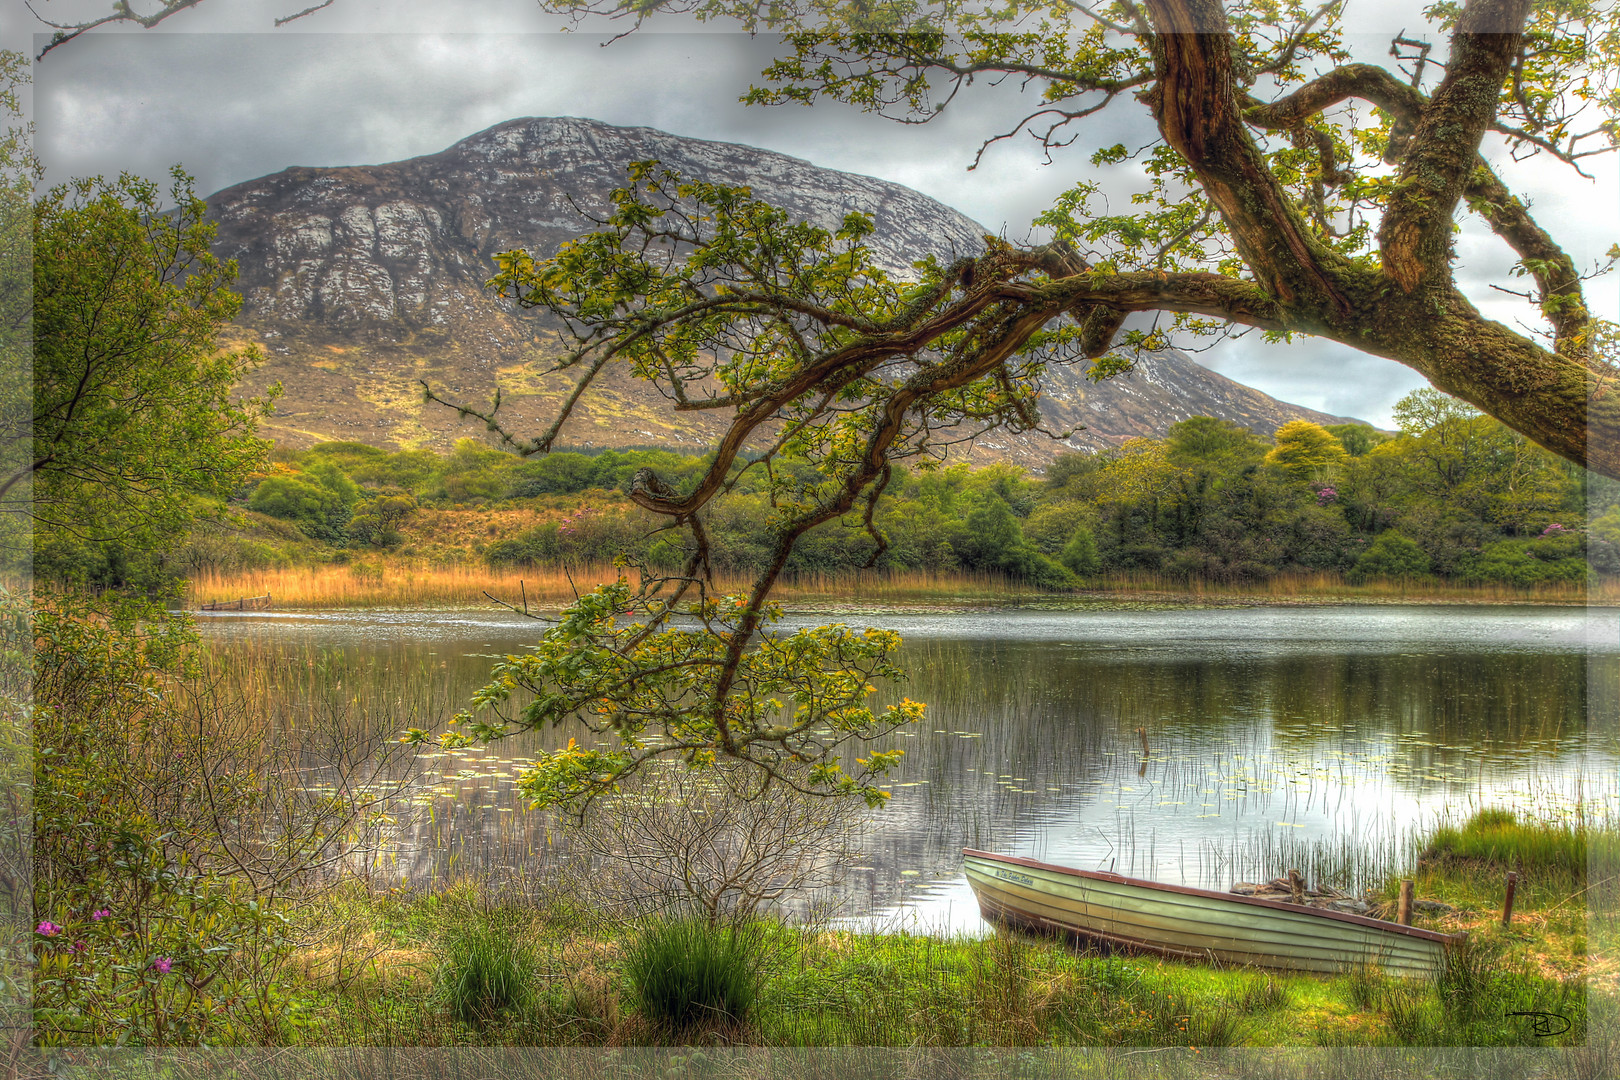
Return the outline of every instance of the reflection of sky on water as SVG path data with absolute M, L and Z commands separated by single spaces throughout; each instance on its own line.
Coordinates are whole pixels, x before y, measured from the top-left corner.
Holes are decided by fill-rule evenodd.
M 1475 755 L 1481 769 L 1445 768 L 1418 774 L 1395 758 L 1401 744 L 1425 741 L 1391 734 L 1365 741 L 1359 752 L 1331 745 L 1303 753 L 1289 746 L 1255 747 L 1250 754 L 1225 756 L 1226 743 L 1188 733 L 1155 739 L 1145 774 L 1139 776 L 1140 752 L 1108 753 L 1100 775 L 1081 783 L 1020 790 L 1033 797 L 995 841 L 994 850 L 1084 869 L 1109 871 L 1165 882 L 1223 889 L 1238 880 L 1259 881 L 1278 874 L 1282 865 L 1307 866 L 1302 857 L 1268 865 L 1265 854 L 1307 850 L 1312 843 L 1362 838 L 1383 850 L 1401 850 L 1405 841 L 1443 816 L 1459 819 L 1482 805 L 1515 807 L 1543 815 L 1601 799 L 1596 786 L 1616 771 L 1611 754 L 1564 755 L 1556 759 L 1487 763 L 1486 755 Z M 861 923 L 974 932 L 983 928 L 971 890 L 958 872 L 916 883 L 910 896 Z M 1329 884 L 1350 888 L 1349 875 L 1329 875 Z
M 1587 744 L 1588 656 L 1595 695 L 1612 702 L 1620 623 L 1612 609 L 1379 607 L 1174 610 L 979 608 L 956 611 L 824 609 L 784 619 L 784 628 L 829 621 L 888 626 L 906 638 L 907 695 L 931 703 L 928 721 L 893 741 L 909 752 L 894 782 L 895 801 L 869 826 L 866 857 L 852 869 L 843 894 L 850 917 L 923 927 L 981 928 L 976 906 L 959 870 L 959 848 L 968 845 L 1171 882 L 1222 888 L 1305 860 L 1308 846 L 1363 842 L 1387 851 L 1446 811 L 1460 817 L 1477 805 L 1517 805 L 1541 812 L 1612 797 L 1613 747 Z M 542 626 L 509 613 L 372 611 L 360 613 L 234 613 L 205 618 L 208 635 L 360 652 L 447 668 L 464 695 L 479 684 L 486 652 L 518 651 Z M 418 852 L 413 867 L 475 871 L 480 863 L 545 846 L 543 816 L 523 812 L 510 786 L 524 755 L 555 740 L 534 737 L 434 762 L 467 775 L 441 784 L 433 806 L 438 831 L 455 849 Z M 1152 751 L 1143 763 L 1136 728 L 1147 730 Z
M 787 630 L 836 620 L 855 626 L 876 625 L 895 630 L 905 637 L 1089 643 L 1109 648 L 1271 654 L 1329 646 L 1337 650 L 1388 652 L 1412 647 L 1485 648 L 1539 651 L 1615 651 L 1620 633 L 1617 610 L 1504 606 L 1439 608 L 1388 606 L 1116 610 L 1114 606 L 1046 605 L 911 609 L 903 606 L 856 608 L 815 604 L 816 610 L 791 611 L 778 626 Z M 507 611 L 427 611 L 378 609 L 359 612 L 197 612 L 196 617 L 214 637 L 250 636 L 268 631 L 291 640 L 305 639 L 329 646 L 419 640 L 463 643 L 479 639 L 507 647 L 533 638 L 546 624 Z

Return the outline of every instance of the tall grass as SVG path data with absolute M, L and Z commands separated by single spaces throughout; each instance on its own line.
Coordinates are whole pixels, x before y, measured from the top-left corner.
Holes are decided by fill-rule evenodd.
M 576 594 L 617 578 L 619 571 L 610 565 L 586 565 L 573 568 L 496 569 L 476 563 L 442 565 L 385 558 L 345 565 L 294 566 L 236 571 L 203 570 L 188 581 L 188 605 L 270 594 L 277 608 L 428 607 L 486 604 L 485 593 L 516 603 L 523 598 L 540 606 L 567 604 Z M 1350 584 L 1339 573 L 1282 574 L 1260 583 L 1219 583 L 1140 572 L 1106 574 L 1085 583 L 1080 593 L 1153 599 L 1355 600 L 1373 602 L 1575 603 L 1620 604 L 1620 578 L 1601 578 L 1595 585 L 1565 584 L 1524 588 L 1489 584 L 1462 585 L 1430 578 Z M 783 577 L 774 594 L 781 600 L 825 598 L 894 602 L 947 599 L 996 599 L 1040 595 L 1036 588 L 992 573 L 914 571 L 811 572 Z M 750 574 L 717 575 L 715 586 L 730 593 L 752 585 Z
M 226 573 L 204 571 L 189 580 L 186 600 L 191 605 L 269 594 L 276 608 L 427 607 L 488 604 L 486 593 L 516 604 L 526 599 L 531 606 L 554 606 L 571 602 L 575 595 L 616 579 L 621 571 L 609 565 L 586 565 L 566 571 L 558 568 L 496 569 L 476 564 L 440 566 L 395 562 L 285 567 Z M 883 573 L 806 574 L 784 579 L 773 594 L 779 599 L 831 596 L 856 599 L 896 601 L 932 598 L 994 598 L 1036 594 L 1036 590 L 993 574 L 937 574 L 920 570 Z M 715 587 L 725 592 L 742 591 L 753 584 L 750 575 L 716 575 Z
M 1461 825 L 1444 824 L 1436 830 L 1421 857 L 1422 861 L 1474 863 L 1557 877 L 1573 882 L 1583 881 L 1587 873 L 1589 840 L 1612 844 L 1612 835 L 1602 830 L 1589 831 L 1583 821 L 1523 821 L 1509 809 L 1487 808 L 1476 812 Z

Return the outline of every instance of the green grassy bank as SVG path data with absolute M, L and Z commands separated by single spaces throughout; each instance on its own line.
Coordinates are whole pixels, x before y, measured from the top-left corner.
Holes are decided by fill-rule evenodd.
M 324 892 L 303 917 L 326 931 L 323 943 L 296 956 L 291 983 L 304 1002 L 288 1040 L 309 1045 L 761 1045 L 785 1047 L 868 1046 L 1116 1046 L 1183 1049 L 1191 1055 L 1235 1046 L 1585 1046 L 1591 1001 L 1615 999 L 1617 924 L 1613 913 L 1588 913 L 1589 898 L 1613 902 L 1612 888 L 1588 891 L 1583 828 L 1514 823 L 1497 813 L 1438 833 L 1415 872 L 1419 897 L 1449 904 L 1455 911 L 1417 917 L 1418 924 L 1471 935 L 1439 982 L 1412 984 L 1360 969 L 1334 977 L 1281 974 L 1076 950 L 1057 942 L 1003 933 L 981 938 L 865 933 L 764 922 L 710 932 L 686 924 L 614 922 L 569 898 L 579 892 L 555 881 L 545 889 L 494 894 L 467 880 L 426 892 L 369 890 L 353 883 Z M 1500 925 L 1502 875 L 1511 865 L 1523 876 L 1512 924 Z M 1523 1013 L 1558 1016 L 1568 1029 L 1550 1035 Z M 1614 855 L 1614 836 L 1601 835 L 1600 859 Z

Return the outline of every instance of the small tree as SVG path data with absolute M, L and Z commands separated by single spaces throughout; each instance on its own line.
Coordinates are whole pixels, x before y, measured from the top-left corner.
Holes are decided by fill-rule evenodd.
M 1275 433 L 1276 446 L 1265 456 L 1265 461 L 1299 480 L 1306 480 L 1322 475 L 1332 468 L 1343 463 L 1348 456 L 1340 440 L 1320 425 L 1304 420 L 1293 420 L 1283 425 Z
M 1166 443 L 1168 461 L 1177 466 L 1196 469 L 1202 468 L 1221 473 L 1235 472 L 1245 466 L 1259 463 L 1267 455 L 1268 445 L 1264 439 L 1241 425 L 1207 416 L 1194 416 L 1172 425 L 1167 433 Z
M 1076 531 L 1073 537 L 1060 553 L 1059 562 L 1078 577 L 1089 577 L 1097 573 L 1101 565 L 1094 536 L 1088 527 L 1081 526 Z
M 0 481 L 0 507 L 31 515 L 38 529 L 97 543 L 120 541 L 132 547 L 169 544 L 183 535 L 198 513 L 198 498 L 220 507 L 268 452 L 268 443 L 254 438 L 257 420 L 269 412 L 270 398 L 240 400 L 234 386 L 260 358 L 255 350 L 219 351 L 217 333 L 238 311 L 241 299 L 229 289 L 236 265 L 216 259 L 208 249 L 216 231 L 185 173 L 175 168 L 169 196 L 175 207 L 165 213 L 156 184 L 126 173 L 117 180 L 83 179 L 53 189 L 35 205 L 34 342 L 32 448 Z M 32 478 L 33 501 L 22 505 L 10 494 Z
M 702 771 L 671 767 L 644 770 L 616 795 L 596 800 L 571 834 L 600 864 L 599 892 L 608 901 L 631 906 L 639 914 L 672 906 L 693 906 L 710 924 L 747 921 L 764 905 L 799 892 L 835 884 L 856 847 L 857 806 L 849 800 L 817 798 L 781 783 L 759 784 L 758 777 L 730 761 Z

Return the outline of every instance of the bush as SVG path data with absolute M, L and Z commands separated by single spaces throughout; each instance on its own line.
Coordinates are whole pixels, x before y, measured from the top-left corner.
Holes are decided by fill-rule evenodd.
M 1359 584 L 1374 577 L 1393 578 L 1409 578 L 1428 574 L 1431 565 L 1429 557 L 1417 543 L 1390 529 L 1379 535 L 1359 557 L 1349 575 L 1351 582 Z
M 347 526 L 347 534 L 350 542 L 383 548 L 398 546 L 404 538 L 397 527 L 410 517 L 416 507 L 415 499 L 404 495 L 381 495 L 358 504 Z
M 340 542 L 350 516 L 350 507 L 358 497 L 358 487 L 330 464 L 316 467 L 320 475 L 272 476 L 260 482 L 247 501 L 248 509 L 295 523 L 310 538 Z
M 750 769 L 724 762 L 697 771 L 672 761 L 667 767 L 647 769 L 622 784 L 615 794 L 597 799 L 580 819 L 573 839 L 594 861 L 592 898 L 603 910 L 628 909 L 636 915 L 668 910 L 673 904 L 687 905 L 712 924 L 742 925 L 756 917 L 759 906 L 838 883 L 858 844 L 855 830 L 864 816 L 856 801 L 806 794 L 812 782 L 806 771 L 795 771 L 760 790 Z
M 631 947 L 624 960 L 624 971 L 642 1014 L 655 1023 L 679 1030 L 705 1022 L 746 1021 L 760 987 L 762 950 L 757 929 L 750 927 L 713 926 L 701 919 L 690 918 L 650 924 Z
M 508 934 L 487 925 L 454 933 L 446 942 L 444 961 L 438 972 L 437 987 L 441 997 L 456 1018 L 467 1023 L 482 1025 L 497 1019 L 500 1015 L 523 1007 L 533 1000 L 534 958 L 528 947 Z
M 309 678 L 334 676 L 309 696 L 271 692 L 241 664 L 204 651 L 190 622 L 147 603 L 35 593 L 31 626 L 26 602 L 0 594 L 0 653 L 10 662 L 33 646 L 33 931 L 35 1036 L 41 1044 L 211 1045 L 267 1043 L 280 1040 L 291 1002 L 284 967 L 292 952 L 284 901 L 378 839 L 388 814 L 411 786 L 413 770 L 390 768 L 399 713 L 369 715 L 352 669 L 322 656 Z M 332 786 L 318 790 L 289 760 L 318 771 Z
M 30 636 L 22 600 L 6 597 L 6 652 L 35 646 L 33 924 L 35 1038 L 41 1043 L 148 1045 L 259 1043 L 276 1038 L 286 1004 L 274 977 L 290 947 L 284 918 L 252 885 L 208 857 L 221 838 L 219 819 L 198 804 L 195 769 L 207 767 L 207 737 L 186 738 L 187 717 L 175 714 L 172 698 L 187 699 L 183 683 L 197 675 L 196 640 L 188 624 L 143 605 L 74 603 L 71 617 L 42 599 Z M 242 812 L 227 803 L 226 817 Z
M 1588 572 L 1586 561 L 1579 554 L 1579 541 L 1572 538 L 1568 540 L 1506 540 L 1488 545 L 1464 567 L 1461 575 L 1470 580 L 1505 584 L 1523 588 L 1560 583 L 1578 583 L 1585 580 Z

